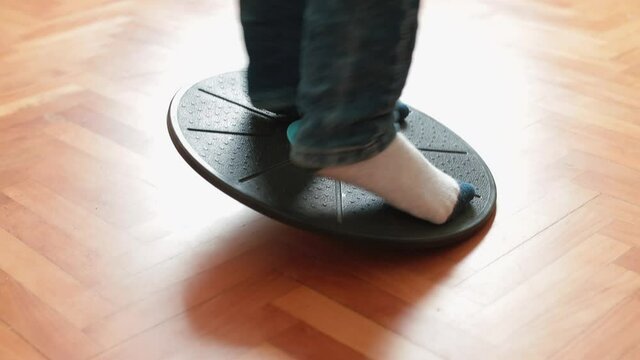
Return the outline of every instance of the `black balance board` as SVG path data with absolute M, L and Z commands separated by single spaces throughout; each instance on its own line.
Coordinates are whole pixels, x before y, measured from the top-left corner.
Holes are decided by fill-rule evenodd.
M 477 188 L 477 195 L 466 210 L 451 221 L 443 225 L 434 225 L 401 212 L 389 206 L 379 197 L 357 187 L 335 180 L 315 176 L 307 170 L 296 167 L 288 160 L 289 146 L 286 136 L 287 123 L 273 113 L 253 107 L 247 95 L 245 73 L 237 72 L 212 77 L 178 92 L 171 102 L 168 117 L 168 126 L 172 141 L 186 162 L 209 182 L 233 198 L 261 213 L 282 222 L 312 231 L 348 239 L 362 240 L 370 244 L 387 244 L 403 247 L 437 247 L 450 245 L 468 238 L 488 221 L 494 212 L 496 204 L 496 187 L 492 174 L 483 160 L 466 142 L 446 127 L 427 115 L 413 109 L 402 125 L 402 131 L 421 151 L 428 160 L 454 178 L 474 184 Z

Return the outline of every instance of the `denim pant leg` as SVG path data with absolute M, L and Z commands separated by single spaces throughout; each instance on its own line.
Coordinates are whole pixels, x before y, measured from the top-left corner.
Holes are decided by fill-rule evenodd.
M 297 105 L 303 115 L 302 121 L 291 151 L 291 160 L 302 167 L 316 168 L 353 163 L 369 158 L 385 149 L 395 137 L 396 130 L 394 125 L 397 115 L 393 110 L 404 86 L 410 65 L 416 35 L 419 0 L 307 0 L 304 16 L 300 69 L 301 75 L 298 91 Z
M 288 112 L 295 107 L 296 94 L 299 81 L 299 69 L 301 34 L 303 14 L 305 0 L 240 0 L 240 6 L 241 20 L 243 27 L 245 42 L 250 62 L 248 69 L 248 80 L 249 94 L 253 104 L 257 107 L 277 112 Z

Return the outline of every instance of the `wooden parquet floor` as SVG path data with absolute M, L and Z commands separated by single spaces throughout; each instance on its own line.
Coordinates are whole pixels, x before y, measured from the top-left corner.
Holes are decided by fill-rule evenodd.
M 448 124 L 477 148 L 491 166 L 499 186 L 498 212 L 491 226 L 470 241 L 451 249 L 418 253 L 377 252 L 352 247 L 276 223 L 236 203 L 198 177 L 175 152 L 164 125 L 169 100 L 178 87 L 207 76 L 244 67 L 246 63 L 235 0 L 0 0 L 0 359 L 640 359 L 640 3 L 636 0 L 428 0 L 423 4 L 418 50 L 403 99 Z

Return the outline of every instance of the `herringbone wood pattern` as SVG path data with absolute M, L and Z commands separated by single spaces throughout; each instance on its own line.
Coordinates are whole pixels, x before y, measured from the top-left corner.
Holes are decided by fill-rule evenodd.
M 492 226 L 464 245 L 436 252 L 411 254 L 378 253 L 354 248 L 273 222 L 232 201 L 199 178 L 177 155 L 166 134 L 164 119 L 170 97 L 179 86 L 216 73 L 242 68 L 246 64 L 235 2 L 228 0 L 0 0 L 0 359 L 536 359 L 640 359 L 640 3 L 634 0 L 427 0 L 423 6 L 419 42 L 404 99 L 448 124 L 478 149 L 492 167 L 499 186 L 499 208 Z

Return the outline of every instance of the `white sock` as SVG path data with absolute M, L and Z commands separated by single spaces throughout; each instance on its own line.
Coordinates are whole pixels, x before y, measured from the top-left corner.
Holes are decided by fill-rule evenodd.
M 467 204 L 473 197 L 473 189 L 469 184 L 464 184 L 465 188 L 461 197 L 461 185 L 454 179 L 432 165 L 406 137 L 399 133 L 388 147 L 382 152 L 369 159 L 354 164 L 324 168 L 319 171 L 320 175 L 347 182 L 360 187 L 378 195 L 383 198 L 391 205 L 416 217 L 438 224 L 444 223 L 451 217 L 460 200 L 462 206 Z

